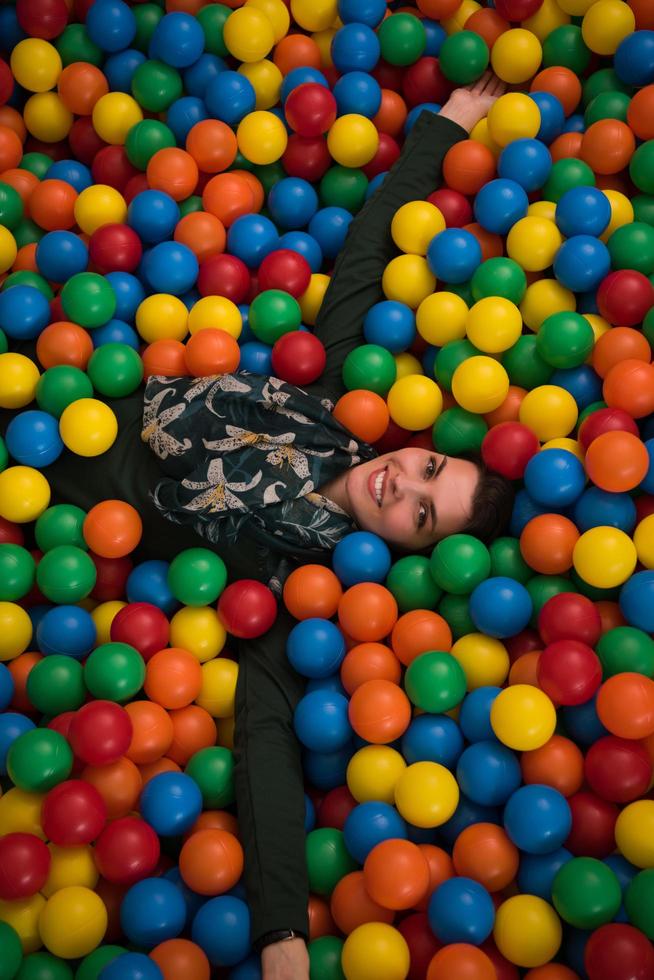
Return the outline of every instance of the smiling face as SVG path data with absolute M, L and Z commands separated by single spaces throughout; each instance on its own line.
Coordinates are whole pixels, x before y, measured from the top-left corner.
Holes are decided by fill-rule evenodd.
M 346 472 L 345 486 L 350 512 L 359 527 L 377 534 L 391 545 L 412 550 L 420 550 L 451 534 L 461 531 L 471 517 L 473 500 L 480 476 L 478 467 L 472 462 L 417 448 L 405 448 L 376 458 Z

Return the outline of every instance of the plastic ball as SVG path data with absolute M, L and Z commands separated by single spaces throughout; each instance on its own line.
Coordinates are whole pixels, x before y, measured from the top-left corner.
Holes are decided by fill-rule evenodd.
M 159 857 L 159 842 L 157 836 L 148 823 L 135 817 L 126 816 L 115 820 L 108 824 L 98 839 L 95 849 L 95 860 L 101 875 L 109 881 L 126 885 L 130 885 L 147 876 L 153 871 Z
M 404 205 L 395 213 L 391 225 L 391 234 L 397 247 L 403 251 L 425 256 L 431 240 L 445 228 L 445 222 L 438 208 L 426 202 L 414 201 Z
M 486 353 L 501 353 L 514 345 L 521 333 L 522 320 L 518 306 L 501 296 L 481 298 L 470 310 L 466 320 L 466 332 L 469 340 L 477 349 Z
M 3 866 L 3 880 L 0 889 L 0 898 L 4 901 L 11 901 L 30 897 L 38 892 L 44 885 L 48 875 L 50 864 L 50 854 L 45 844 L 38 837 L 27 833 L 11 833 L 2 837 L 0 844 L 0 855 Z
M 464 360 L 455 370 L 452 379 L 452 392 L 458 404 L 471 413 L 482 414 L 492 411 L 500 406 L 505 399 L 509 388 L 509 379 L 504 367 L 493 358 L 483 355 L 472 356 Z
M 637 558 L 636 549 L 628 535 L 616 528 L 596 527 L 583 533 L 574 547 L 573 560 L 575 569 L 581 578 L 589 584 L 599 588 L 610 588 L 621 584 L 627 580 L 634 570 Z
M 519 788 L 510 798 L 504 811 L 504 827 L 509 837 L 520 850 L 532 854 L 547 854 L 555 851 L 564 843 L 571 829 L 572 821 L 569 807 L 564 796 L 554 788 L 544 785 L 533 784 Z
M 388 393 L 388 405 L 390 414 L 393 421 L 404 429 L 415 430 L 421 430 L 433 424 L 440 413 L 442 406 L 442 396 L 437 384 L 424 376 L 416 375 L 410 375 L 395 382 Z
M 472 233 L 464 229 L 448 228 L 436 235 L 428 246 L 427 257 L 430 269 L 439 280 L 455 284 L 465 282 L 470 278 L 482 260 L 481 248 L 477 239 Z
M 149 947 L 165 940 L 173 938 L 182 930 L 186 916 L 186 906 L 182 892 L 170 881 L 165 878 L 147 878 L 131 886 L 122 901 L 120 912 L 123 931 L 130 941 L 141 946 Z
M 268 630 L 274 621 L 277 613 L 277 607 L 274 597 L 268 588 L 255 580 L 243 579 L 227 587 L 221 594 L 218 605 L 218 610 L 221 620 L 228 631 L 239 638 L 253 638 Z
M 435 762 L 424 761 L 414 763 L 406 768 L 400 775 L 394 787 L 395 803 L 401 815 L 412 824 L 419 827 L 432 827 L 439 826 L 449 820 L 455 810 L 459 800 L 459 792 L 454 776 L 443 766 Z
M 75 779 L 62 782 L 48 793 L 43 802 L 42 819 L 44 831 L 51 842 L 61 846 L 72 846 L 90 843 L 98 837 L 105 824 L 107 816 L 107 808 L 101 795 L 95 787 L 84 781 Z
M 518 895 L 506 900 L 497 909 L 493 935 L 496 944 L 500 952 L 511 962 L 523 967 L 536 967 L 548 962 L 555 956 L 561 943 L 562 933 L 561 923 L 552 906 L 540 898 L 530 895 Z
M 107 910 L 100 897 L 88 888 L 71 886 L 59 890 L 48 899 L 39 917 L 39 929 L 42 940 L 47 949 L 55 955 L 64 958 L 78 958 L 86 955 L 98 946 L 104 935 L 107 925 Z
M 498 98 L 491 108 L 488 114 L 488 125 L 490 134 L 494 142 L 503 148 L 515 140 L 523 138 L 534 138 L 538 132 L 541 124 L 540 113 L 535 102 L 527 96 L 520 93 L 509 93 Z
M 491 723 L 493 730 L 502 743 L 518 751 L 526 751 L 537 748 L 544 744 L 553 735 L 556 719 L 555 709 L 550 699 L 537 688 L 528 685 L 518 684 L 503 690 L 494 701 L 491 711 Z
M 454 943 L 443 947 L 437 951 L 430 963 L 427 974 L 428 980 L 444 980 L 448 977 L 459 974 L 475 980 L 492 980 L 494 974 L 498 976 L 493 962 L 488 955 L 475 946 L 465 943 Z
M 621 738 L 646 738 L 654 729 L 654 720 L 652 714 L 654 691 L 654 683 L 649 678 L 635 672 L 623 672 L 606 679 L 598 692 L 597 709 L 600 720 L 610 733 Z M 629 703 L 629 712 L 625 709 Z M 629 701 L 621 700 L 628 697 Z
M 462 791 L 470 799 L 477 803 L 490 806 L 504 803 L 517 788 L 520 782 L 520 769 L 516 757 L 507 749 L 490 741 L 478 741 L 464 750 L 457 763 L 457 780 Z
M 287 655 L 294 668 L 301 674 L 308 677 L 329 677 L 337 670 L 345 654 L 345 646 L 339 630 L 328 620 L 309 618 L 296 625 L 290 632 L 287 643 Z
M 478 945 L 486 939 L 492 930 L 494 918 L 494 909 L 491 897 L 486 888 L 473 879 L 464 877 L 453 877 L 439 885 L 430 898 L 428 913 L 433 930 L 437 938 L 445 944 L 464 942 Z
M 610 923 L 599 927 L 589 936 L 584 953 L 584 962 L 586 970 L 591 980 L 608 980 L 613 977 L 617 980 L 625 980 L 630 974 L 646 976 L 647 972 L 654 969 L 654 952 L 650 943 L 645 935 L 631 925 L 620 923 Z
M 46 92 L 54 87 L 62 70 L 62 62 L 59 54 L 55 47 L 47 41 L 39 38 L 31 37 L 20 41 L 16 44 L 11 53 L 10 64 L 12 72 L 16 81 L 30 92 Z
M 46 791 L 68 777 L 72 767 L 72 754 L 69 746 L 63 736 L 49 729 L 32 729 L 21 734 L 10 747 L 7 758 L 7 770 L 14 784 L 21 789 L 32 792 Z
M 294 384 L 302 386 L 310 384 L 317 380 L 323 372 L 326 361 L 325 349 L 320 340 L 311 334 L 299 331 L 292 331 L 281 336 L 275 343 L 272 352 L 272 367 L 275 375 Z

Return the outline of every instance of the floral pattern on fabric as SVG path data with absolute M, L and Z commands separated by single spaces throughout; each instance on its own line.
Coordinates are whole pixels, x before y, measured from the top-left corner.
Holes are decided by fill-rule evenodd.
M 154 488 L 154 503 L 166 518 L 180 524 L 189 524 L 212 543 L 237 541 L 240 534 L 248 533 L 273 549 L 306 558 L 306 553 L 330 551 L 355 525 L 342 509 L 319 493 L 318 489 L 347 469 L 377 456 L 373 448 L 356 440 L 331 414 L 332 402 L 320 400 L 281 379 L 243 372 L 197 379 L 150 376 L 145 389 L 142 437 L 159 459 L 165 476 Z

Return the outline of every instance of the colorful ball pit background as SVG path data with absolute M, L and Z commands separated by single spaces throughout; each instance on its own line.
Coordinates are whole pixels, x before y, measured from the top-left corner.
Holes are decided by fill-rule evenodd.
M 422 110 L 437 112 L 455 87 L 472 83 L 490 66 L 509 90 L 445 159 L 443 187 L 419 188 L 389 228 L 398 253 L 382 275 L 383 300 L 367 312 L 360 346 L 346 358 L 336 418 L 383 453 L 409 444 L 449 454 L 478 453 L 518 489 L 508 532 L 488 547 L 468 534 L 452 535 L 426 555 L 396 556 L 370 532 L 353 532 L 334 550 L 331 567 L 298 567 L 284 585 L 283 603 L 295 619 L 287 657 L 310 684 L 294 718 L 305 764 L 311 980 L 646 980 L 654 976 L 654 613 L 654 7 L 646 0 L 423 0 L 405 4 L 380 0 L 172 0 L 129 4 L 119 0 L 18 0 L 0 7 L 0 406 L 13 412 L 0 455 L 0 979 L 76 980 L 262 976 L 252 949 L 233 790 L 234 638 L 264 635 L 278 612 L 273 593 L 253 580 L 233 581 L 219 556 L 191 547 L 171 562 L 133 560 L 143 531 L 139 514 L 123 500 L 106 501 L 87 512 L 64 502 L 53 505 L 45 467 L 67 452 L 100 459 L 117 436 L 117 418 L 105 401 L 133 394 L 150 374 L 204 376 L 246 368 L 304 386 L 321 377 L 326 353 L 312 329 L 350 223 L 383 180 Z M 24 339 L 37 341 L 35 362 L 15 350 Z

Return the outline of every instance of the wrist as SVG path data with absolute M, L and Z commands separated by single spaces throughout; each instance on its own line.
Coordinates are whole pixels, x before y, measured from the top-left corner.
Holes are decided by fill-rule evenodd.
M 307 939 L 306 935 L 298 930 L 294 929 L 280 929 L 269 931 L 260 936 L 253 944 L 254 949 L 260 953 L 266 948 L 271 946 L 288 942 L 299 941 L 306 943 Z

